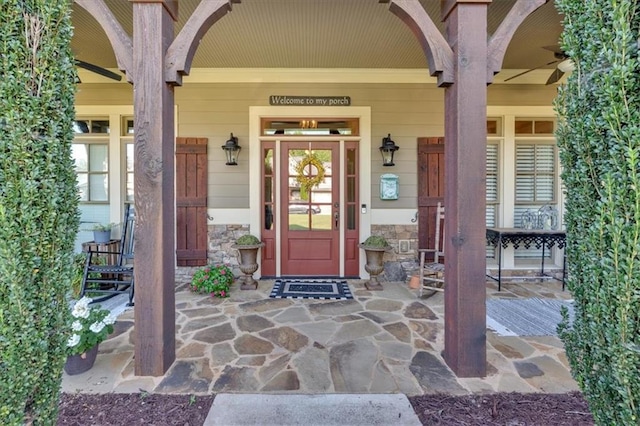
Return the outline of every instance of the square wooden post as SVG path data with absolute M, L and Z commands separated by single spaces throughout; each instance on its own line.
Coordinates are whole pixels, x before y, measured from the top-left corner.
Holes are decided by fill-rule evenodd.
M 491 0 L 444 0 L 442 10 L 446 25 L 446 37 L 453 50 L 454 84 L 445 88 L 445 206 L 446 210 L 445 229 L 445 272 L 446 280 L 445 303 L 445 340 L 444 359 L 458 377 L 481 377 L 486 375 L 486 294 L 485 275 L 486 269 L 485 246 L 486 103 L 487 45 L 487 7 Z
M 132 0 L 133 4 L 134 33 L 133 38 L 134 100 L 134 151 L 134 182 L 136 215 L 135 270 L 135 375 L 163 376 L 175 359 L 175 255 L 174 148 L 174 88 L 165 82 L 164 71 L 164 58 L 174 35 L 172 16 L 162 1 Z

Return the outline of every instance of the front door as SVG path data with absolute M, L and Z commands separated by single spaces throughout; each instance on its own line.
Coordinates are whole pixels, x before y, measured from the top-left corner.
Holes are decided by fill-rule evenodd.
M 281 167 L 280 171 L 281 275 L 286 276 L 338 276 L 340 272 L 340 195 L 339 191 L 340 165 L 339 142 L 332 141 L 282 142 L 280 153 Z

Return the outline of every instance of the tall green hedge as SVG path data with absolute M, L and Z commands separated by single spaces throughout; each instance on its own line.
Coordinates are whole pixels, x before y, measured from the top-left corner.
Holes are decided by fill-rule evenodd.
M 65 352 L 69 313 L 66 297 L 71 285 L 72 252 L 79 219 L 74 167 L 71 157 L 72 127 L 76 74 L 70 43 L 72 34 L 70 0 L 0 0 L 0 60 L 2 64 L 0 83 L 0 106 L 2 113 L 0 120 L 0 425 L 32 424 L 55 424 Z
M 638 41 L 640 24 L 639 6 L 636 0 L 556 0 L 557 9 L 564 15 L 563 47 L 576 64 L 576 69 L 558 95 L 556 106 L 561 123 L 557 134 L 563 168 L 563 179 L 566 185 L 566 206 L 568 285 L 575 299 L 575 320 L 571 326 L 566 320 L 560 329 L 572 370 L 599 425 L 640 425 L 640 74 Z

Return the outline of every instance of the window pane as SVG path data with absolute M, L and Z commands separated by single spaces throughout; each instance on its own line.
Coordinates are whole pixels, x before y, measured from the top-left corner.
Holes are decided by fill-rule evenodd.
M 355 175 L 356 171 L 356 160 L 355 149 L 348 149 L 346 153 L 347 157 L 346 165 L 346 171 L 347 175 Z
M 74 133 L 79 134 L 89 133 L 90 131 L 89 125 L 89 121 L 85 120 L 75 120 L 73 123 L 73 127 Z
M 101 144 L 90 144 L 89 147 L 89 171 L 108 171 L 108 152 L 107 145 Z
M 133 173 L 127 173 L 126 176 L 126 195 L 127 201 L 133 201 L 134 199 L 134 177 Z
M 84 144 L 72 144 L 72 157 L 75 162 L 75 168 L 76 172 L 88 171 L 88 157 L 89 155 L 88 150 L 88 146 Z
M 516 120 L 515 123 L 515 133 L 518 134 L 532 134 L 533 132 L 533 122 L 530 120 L 525 121 L 521 120 Z
M 92 120 L 91 123 L 91 133 L 99 133 L 108 134 L 109 132 L 109 121 L 107 120 Z
M 535 133 L 538 134 L 552 134 L 554 131 L 554 122 L 552 121 L 536 121 L 535 124 Z
M 535 180 L 533 176 L 516 176 L 516 201 L 524 201 L 531 202 L 535 201 L 534 194 L 535 184 Z
M 129 172 L 133 172 L 134 168 L 134 144 L 126 144 L 126 170 Z
M 81 201 L 89 201 L 88 184 L 88 175 L 84 173 L 78 173 L 76 177 L 77 184 L 80 200 Z
M 89 176 L 89 181 L 90 201 L 108 201 L 108 174 L 94 174 Z

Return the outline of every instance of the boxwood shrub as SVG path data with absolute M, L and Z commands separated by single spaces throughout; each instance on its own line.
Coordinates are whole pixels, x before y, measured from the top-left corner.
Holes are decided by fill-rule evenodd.
M 557 9 L 564 14 L 563 48 L 577 66 L 565 87 L 560 88 L 556 103 L 560 123 L 557 134 L 566 188 L 566 209 L 568 286 L 575 300 L 575 319 L 571 325 L 566 317 L 559 330 L 570 362 L 572 373 L 582 389 L 597 423 L 604 425 L 640 425 L 640 121 L 639 10 L 636 0 L 556 0 Z
M 2 75 L 0 83 L 0 286 L 0 422 L 4 425 L 41 424 L 55 424 L 70 313 L 66 296 L 70 290 L 73 261 L 73 246 L 78 227 L 78 200 L 74 167 L 71 157 L 72 127 L 76 73 L 70 46 L 72 34 L 70 0 L 0 0 L 0 56 Z

